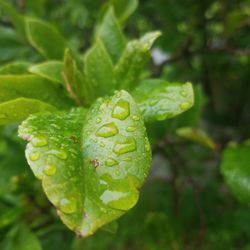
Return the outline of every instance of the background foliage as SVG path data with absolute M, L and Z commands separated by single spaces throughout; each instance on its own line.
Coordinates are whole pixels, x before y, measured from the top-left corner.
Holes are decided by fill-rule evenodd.
M 250 151 L 249 142 L 245 142 L 250 136 L 250 86 L 249 82 L 250 54 L 250 2 L 246 0 L 204 0 L 199 1 L 181 0 L 177 1 L 167 0 L 143 0 L 127 23 L 125 31 L 129 37 L 139 37 L 150 30 L 161 30 L 163 34 L 152 51 L 153 59 L 144 75 L 160 77 L 169 81 L 192 81 L 195 85 L 196 98 L 194 107 L 183 115 L 168 121 L 147 124 L 154 155 L 151 173 L 144 187 L 138 205 L 125 216 L 118 220 L 120 226 L 114 235 L 100 230 L 97 234 L 87 239 L 79 239 L 66 229 L 57 216 L 42 191 L 39 182 L 35 180 L 24 158 L 24 145 L 16 135 L 17 125 L 0 126 L 0 249 L 73 249 L 245 249 L 250 249 L 249 216 L 249 178 Z M 99 21 L 107 7 L 107 1 L 72 0 L 68 1 L 32 0 L 13 1 L 12 4 L 18 12 L 48 20 L 54 24 L 69 41 L 76 51 L 85 51 L 93 40 L 94 23 Z M 0 15 L 0 73 L 5 74 L 11 67 L 12 73 L 16 69 L 15 65 L 22 64 L 25 69 L 25 62 L 38 62 L 42 59 L 27 43 L 22 36 L 22 31 L 14 28 L 5 12 L 1 10 Z M 136 1 L 129 1 L 132 10 L 137 6 Z M 121 21 L 125 21 L 126 15 L 121 17 Z

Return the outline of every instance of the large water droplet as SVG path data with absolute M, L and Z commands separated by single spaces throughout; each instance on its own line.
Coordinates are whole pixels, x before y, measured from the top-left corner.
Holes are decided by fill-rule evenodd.
M 184 102 L 180 104 L 180 107 L 183 111 L 186 110 L 190 107 L 190 103 L 188 102 Z
M 34 136 L 31 141 L 31 142 L 34 147 L 39 147 L 46 146 L 48 142 L 46 138 L 47 137 L 45 137 L 41 135 L 36 135 L 38 136 Z
M 180 94 L 182 97 L 186 97 L 187 96 L 187 92 L 183 90 L 179 92 L 181 93 Z
M 97 124 L 101 123 L 101 118 L 97 118 L 96 121 Z
M 122 99 L 120 99 L 116 104 L 113 109 L 112 113 L 112 117 L 115 118 L 122 120 L 126 119 L 129 116 L 130 112 L 130 104 L 126 101 Z
M 131 118 L 135 121 L 139 121 L 140 119 L 140 117 L 136 115 L 135 115 Z
M 113 136 L 117 134 L 118 133 L 118 129 L 114 123 L 110 123 L 106 124 L 102 126 L 97 130 L 96 135 L 97 136 L 101 137 L 105 137 L 105 138 Z
M 61 149 L 53 149 L 48 152 L 53 155 L 54 155 L 58 158 L 63 160 L 67 159 L 68 156 L 65 150 Z
M 66 199 L 68 198 L 64 198 L 60 200 L 59 207 L 62 212 L 66 214 L 70 214 L 75 212 L 77 207 L 77 203 L 75 198 Z
M 52 176 L 56 173 L 57 169 L 55 165 L 51 164 L 49 164 L 45 166 L 43 170 L 44 174 L 49 175 L 47 176 Z
M 111 158 L 108 158 L 105 163 L 107 165 L 105 166 L 111 167 L 118 164 L 118 163 L 115 159 Z
M 137 129 L 136 128 L 135 126 L 131 126 L 127 127 L 126 131 L 129 132 L 133 132 Z
M 29 158 L 31 161 L 35 161 L 39 159 L 40 155 L 38 152 L 33 152 L 29 154 Z
M 116 142 L 116 144 L 114 146 L 113 151 L 118 155 L 124 154 L 126 153 L 135 151 L 137 147 L 135 139 L 132 137 L 127 137 L 125 138 L 120 141 Z

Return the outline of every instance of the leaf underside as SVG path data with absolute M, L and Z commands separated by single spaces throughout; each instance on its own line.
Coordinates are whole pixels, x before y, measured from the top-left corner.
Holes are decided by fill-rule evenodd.
M 24 139 L 29 141 L 26 150 L 26 155 L 28 162 L 37 178 L 42 180 L 43 188 L 49 199 L 57 209 L 62 221 L 72 230 L 81 236 L 87 236 L 93 234 L 97 229 L 119 217 L 136 204 L 139 194 L 138 190 L 141 186 L 147 175 L 151 160 L 150 148 L 146 134 L 144 124 L 139 109 L 131 96 L 126 91 L 119 91 L 112 97 L 105 99 L 99 98 L 88 112 L 83 109 L 76 109 L 69 112 L 48 113 L 40 116 L 32 116 L 22 123 L 19 129 L 19 135 Z

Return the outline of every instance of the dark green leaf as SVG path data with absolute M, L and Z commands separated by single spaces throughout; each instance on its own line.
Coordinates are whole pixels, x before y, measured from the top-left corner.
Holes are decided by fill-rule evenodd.
M 118 63 L 115 68 L 116 80 L 118 84 L 118 88 L 123 89 L 129 90 L 134 88 L 138 85 L 140 76 L 145 66 L 148 62 L 150 58 L 150 50 L 154 42 L 161 34 L 160 32 L 153 32 L 145 35 L 139 40 L 132 41 L 128 43 L 126 48 L 123 53 Z
M 144 124 L 138 108 L 131 96 L 125 90 L 117 93 L 113 97 L 106 99 L 99 99 L 90 109 L 85 119 L 86 111 L 81 109 L 74 110 L 69 113 L 63 112 L 30 117 L 19 127 L 19 135 L 29 141 L 26 150 L 26 156 L 35 175 L 42 180 L 44 190 L 51 202 L 57 207 L 59 216 L 67 226 L 81 236 L 87 236 L 93 234 L 97 229 L 119 217 L 136 204 L 139 194 L 138 190 L 147 176 L 151 158 L 149 141 L 146 136 Z
M 184 112 L 192 107 L 194 101 L 193 90 L 191 83 L 182 84 L 178 83 L 170 83 L 166 81 L 162 80 L 150 79 L 152 80 L 145 80 L 137 87 L 133 93 L 133 95 L 139 106 L 145 120 L 146 121 L 163 120 L 171 118 L 179 114 Z
M 61 60 L 63 57 L 64 51 L 66 47 L 66 43 L 63 37 L 62 36 L 55 27 L 50 24 L 40 20 L 28 18 L 26 20 L 26 30 L 28 38 L 29 41 L 34 48 L 42 55 L 46 58 L 50 59 L 54 59 Z

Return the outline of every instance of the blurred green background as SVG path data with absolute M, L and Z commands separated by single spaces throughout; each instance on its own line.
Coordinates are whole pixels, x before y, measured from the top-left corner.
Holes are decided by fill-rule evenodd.
M 125 26 L 125 32 L 130 38 L 138 37 L 147 31 L 161 30 L 163 34 L 152 51 L 152 60 L 144 75 L 163 78 L 169 81 L 192 82 L 195 87 L 195 105 L 191 110 L 176 118 L 156 124 L 152 123 L 147 125 L 154 155 L 150 176 L 144 186 L 140 200 L 135 208 L 118 220 L 119 227 L 114 234 L 100 230 L 92 237 L 85 239 L 79 239 L 63 225 L 43 193 L 39 182 L 33 176 L 24 158 L 24 145 L 17 137 L 17 124 L 0 128 L 0 249 L 32 250 L 38 236 L 44 250 L 92 250 L 165 250 L 169 249 L 240 250 L 250 249 L 250 208 L 238 202 L 225 185 L 219 169 L 222 151 L 228 143 L 235 144 L 250 137 L 250 0 L 200 0 L 196 1 L 186 0 L 141 0 L 136 10 Z M 109 1 L 93 0 L 9 0 L 19 13 L 38 17 L 53 23 L 78 51 L 84 52 L 92 42 L 94 25 L 99 19 Z M 22 61 L 37 62 L 41 60 L 31 47 L 21 38 L 12 26 L 8 16 L 0 9 L 0 74 L 4 74 L 9 63 Z M 27 237 L 33 245 L 26 246 Z M 131 1 L 132 8 L 136 1 Z

